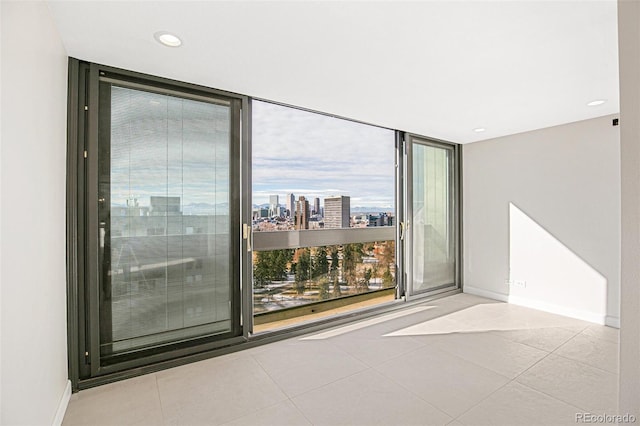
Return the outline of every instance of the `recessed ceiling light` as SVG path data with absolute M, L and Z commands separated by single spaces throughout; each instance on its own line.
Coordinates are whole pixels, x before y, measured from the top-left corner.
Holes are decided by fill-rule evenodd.
M 177 36 L 171 33 L 164 31 L 159 31 L 154 34 L 154 38 L 160 43 L 166 46 L 171 47 L 179 47 L 182 43 L 181 39 Z
M 590 102 L 587 103 L 587 106 L 596 106 L 604 104 L 607 101 L 605 100 L 600 99 L 598 100 L 594 100 Z
M 482 127 L 473 129 L 474 132 L 480 133 L 486 131 L 486 129 L 484 128 L 480 128 Z

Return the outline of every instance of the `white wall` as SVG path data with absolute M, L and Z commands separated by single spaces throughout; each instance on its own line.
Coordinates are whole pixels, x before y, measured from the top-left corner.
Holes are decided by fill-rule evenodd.
M 630 413 L 640 418 L 640 235 L 640 128 L 640 6 L 638 2 L 618 1 L 619 56 L 620 60 L 621 154 L 622 200 L 621 313 L 619 387 L 619 414 Z
M 619 326 L 620 206 L 620 170 L 619 127 L 612 126 L 612 115 L 598 118 L 470 144 L 463 146 L 463 191 L 464 285 L 466 291 L 591 321 Z
M 54 423 L 62 400 L 64 406 L 68 389 L 66 337 L 65 228 L 66 81 L 67 56 L 45 2 L 13 2 L 1 1 L 1 110 L 2 114 L 0 171 L 1 179 L 2 216 L 0 220 L 1 274 L 1 408 L 0 423 L 8 425 L 20 424 L 45 425 Z

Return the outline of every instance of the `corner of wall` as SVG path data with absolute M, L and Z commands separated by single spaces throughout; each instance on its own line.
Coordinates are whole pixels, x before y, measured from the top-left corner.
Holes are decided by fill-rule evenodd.
M 72 394 L 72 385 L 70 380 L 68 380 L 57 408 L 55 416 L 51 426 L 61 426 Z
M 463 195 L 463 247 L 465 292 L 611 326 L 618 324 L 620 280 L 620 128 L 612 126 L 611 119 L 617 114 L 464 145 Z M 575 153 L 581 153 L 578 162 Z

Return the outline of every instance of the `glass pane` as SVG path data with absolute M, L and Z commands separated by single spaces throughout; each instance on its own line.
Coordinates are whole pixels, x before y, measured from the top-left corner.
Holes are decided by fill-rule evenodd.
M 365 301 L 389 301 L 395 299 L 395 240 L 288 249 L 253 252 L 254 284 L 254 323 L 258 331 L 264 323 L 293 318 L 313 312 L 320 318 L 322 312 L 335 313 L 331 311 L 349 304 L 348 298 L 359 304 Z M 317 305 L 311 309 L 296 311 L 296 309 L 311 304 Z M 286 314 L 273 315 L 274 311 L 287 310 Z
M 252 106 L 252 188 L 254 247 L 253 259 L 254 332 L 363 307 L 364 303 L 373 304 L 386 302 L 395 298 L 395 241 L 389 239 L 392 233 L 381 236 L 378 227 L 391 231 L 395 225 L 395 132 L 391 130 L 265 102 L 253 101 Z M 260 241 L 272 241 L 261 248 Z
M 453 233 L 452 187 L 451 177 L 452 159 L 452 151 L 448 149 L 418 144 L 413 144 L 412 148 L 413 160 L 413 185 L 412 252 L 413 274 L 412 284 L 414 293 L 454 283 L 455 279 L 455 263 Z
M 264 102 L 254 101 L 252 105 L 252 173 L 253 231 L 317 230 L 356 227 L 395 226 L 395 134 L 392 130 Z
M 101 262 L 100 324 L 101 355 L 109 355 L 167 342 L 231 331 L 231 289 L 229 205 L 230 173 L 230 110 L 229 106 L 120 87 L 102 82 L 100 86 L 99 171 L 100 186 L 99 203 Z

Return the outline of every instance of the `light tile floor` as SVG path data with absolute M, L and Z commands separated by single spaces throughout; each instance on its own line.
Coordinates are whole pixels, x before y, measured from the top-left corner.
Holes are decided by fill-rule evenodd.
M 617 352 L 618 330 L 556 315 L 464 294 L 453 296 L 328 331 L 290 339 L 136 378 L 87 390 L 73 395 L 63 425 L 486 425 L 576 425 L 576 413 L 617 414 Z

